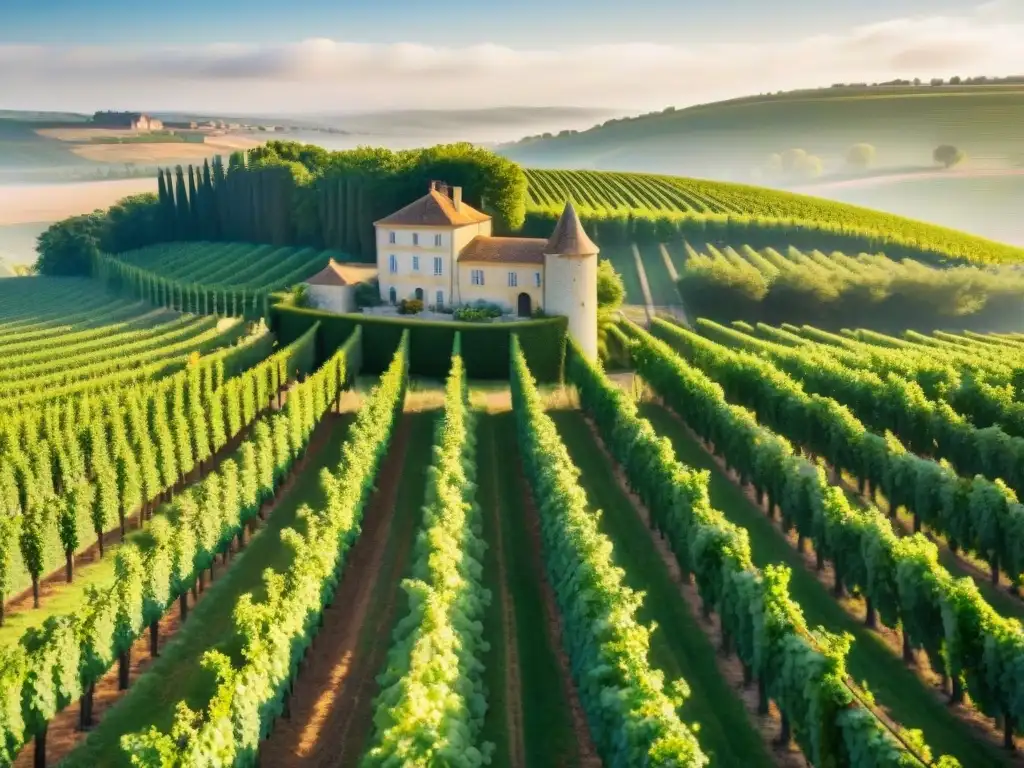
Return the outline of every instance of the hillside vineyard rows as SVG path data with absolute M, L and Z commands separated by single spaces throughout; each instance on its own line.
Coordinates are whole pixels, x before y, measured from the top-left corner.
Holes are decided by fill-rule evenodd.
M 244 766 L 666 767 L 970 768 L 1020 765 L 1018 737 L 1024 729 L 1024 334 L 910 331 L 895 308 L 917 297 L 948 317 L 979 317 L 1018 287 L 1011 250 L 936 228 L 759 190 L 637 174 L 529 171 L 523 230 L 549 230 L 546 207 L 570 192 L 630 300 L 647 306 L 644 326 L 601 306 L 602 361 L 588 359 L 556 318 L 477 324 L 341 315 L 295 306 L 288 290 L 328 261 L 364 258 L 365 222 L 348 214 L 394 206 L 336 158 L 335 176 L 305 174 L 309 156 L 261 166 L 255 153 L 208 171 L 161 175 L 158 202 L 135 204 L 163 234 L 157 243 L 124 231 L 79 265 L 92 276 L 11 278 L 0 288 L 0 766 L 178 768 Z M 286 209 L 266 213 L 283 200 L 300 201 L 303 237 Z M 791 311 L 770 325 L 759 320 L 798 303 L 812 320 Z M 899 331 L 862 330 L 872 313 Z M 488 158 L 494 177 L 516 171 Z
M 0 632 L 1 762 L 41 759 L 68 765 L 253 765 L 262 753 L 277 755 L 293 726 L 312 733 L 293 755 L 344 752 L 346 765 L 523 765 L 527 754 L 546 764 L 666 765 L 779 764 L 796 748 L 814 765 L 1005 765 L 1017 730 L 1024 607 L 997 585 L 1017 582 L 1024 568 L 1016 441 L 1024 440 L 1024 413 L 1015 395 L 1024 367 L 1024 342 L 1014 335 L 831 333 L 803 327 L 697 324 L 697 332 L 664 320 L 610 328 L 657 399 L 636 399 L 569 343 L 565 373 L 572 399 L 537 387 L 515 336 L 511 348 L 508 405 L 482 405 L 466 378 L 457 333 L 444 387 L 408 392 L 409 333 L 403 335 L 381 376 L 360 375 L 363 339 L 358 329 L 335 350 L 318 352 L 318 325 L 281 347 L 262 324 L 234 321 L 235 335 L 212 349 L 197 331 L 191 349 L 127 380 L 118 367 L 81 378 L 102 332 L 144 359 L 150 322 L 174 328 L 204 319 L 115 299 L 87 280 L 39 279 L 3 304 L 3 348 L 23 384 L 0 415 L 1 561 L 7 615 Z M 511 580 L 511 561 L 522 561 L 551 627 L 523 626 L 530 639 L 511 629 L 525 587 Z M 341 638 L 328 630 L 351 611 L 361 631 L 347 658 L 355 679 L 320 668 Z M 333 690 L 354 707 L 339 729 L 317 727 L 323 715 L 297 701 Z M 372 581 L 373 561 L 400 578 L 370 591 L 364 607 L 334 596 Z M 489 507 L 499 499 L 502 514 L 517 510 L 530 535 L 497 536 Z M 541 723 L 528 717 L 524 702 L 539 693 L 553 710 Z M 73 389 L 38 389 L 34 379 L 67 375 Z M 35 370 L 38 349 L 59 348 L 59 360 Z M 426 472 L 410 472 L 415 456 L 431 464 Z M 767 550 L 793 553 L 771 563 Z M 506 462 L 484 458 L 499 448 Z

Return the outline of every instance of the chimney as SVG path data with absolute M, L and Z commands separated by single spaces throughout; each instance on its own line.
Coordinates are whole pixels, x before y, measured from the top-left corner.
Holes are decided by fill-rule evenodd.
M 462 204 L 462 186 L 457 186 L 452 188 L 452 197 L 456 211 L 461 212 Z

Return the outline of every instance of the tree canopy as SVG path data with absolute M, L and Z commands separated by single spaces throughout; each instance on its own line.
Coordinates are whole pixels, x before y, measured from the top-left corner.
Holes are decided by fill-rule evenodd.
M 966 152 L 951 145 L 941 145 L 934 150 L 933 159 L 938 163 L 942 164 L 947 169 L 960 164 L 966 160 L 967 156 Z

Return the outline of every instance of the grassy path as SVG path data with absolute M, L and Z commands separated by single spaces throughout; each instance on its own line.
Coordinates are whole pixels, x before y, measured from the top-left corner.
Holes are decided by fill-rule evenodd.
M 868 629 L 843 609 L 814 575 L 806 570 L 802 557 L 775 526 L 722 471 L 714 460 L 688 433 L 676 417 L 658 405 L 643 404 L 640 415 L 649 420 L 659 434 L 669 438 L 679 459 L 692 467 L 710 470 L 710 492 L 712 503 L 732 522 L 746 529 L 749 534 L 753 560 L 758 567 L 781 562 L 792 569 L 791 594 L 800 605 L 810 627 L 821 625 L 833 632 L 848 632 L 856 638 L 848 657 L 848 671 L 855 680 L 866 685 L 880 705 L 903 727 L 921 729 L 926 742 L 938 754 L 948 754 L 957 758 L 964 767 L 1012 765 L 1009 757 L 993 744 L 975 736 L 968 725 L 954 715 L 940 699 L 888 647 L 882 637 Z
M 601 529 L 613 542 L 616 563 L 625 570 L 627 584 L 632 588 L 647 593 L 638 617 L 646 624 L 656 621 L 658 628 L 651 638 L 651 662 L 665 673 L 667 681 L 684 678 L 692 694 L 683 707 L 683 719 L 688 723 L 700 723 L 698 738 L 702 747 L 712 758 L 713 764 L 727 766 L 767 766 L 775 764 L 760 735 L 750 722 L 740 698 L 718 671 L 714 648 L 681 596 L 631 501 L 618 484 L 614 466 L 598 444 L 580 411 L 552 411 L 551 415 L 574 462 L 582 472 L 580 480 L 592 508 L 602 510 Z
M 423 502 L 436 414 L 432 412 L 406 413 L 398 424 L 363 519 L 362 531 L 347 560 L 344 576 L 291 697 L 291 718 L 279 720 L 259 752 L 262 765 L 298 767 L 355 765 L 367 747 L 372 733 L 373 700 L 379 690 L 375 678 L 383 669 L 395 622 L 407 613 L 407 597 L 399 585 L 406 572 Z
M 517 765 L 533 768 L 578 767 L 579 763 L 569 708 L 561 686 L 559 664 L 546 632 L 541 580 L 544 576 L 533 565 L 530 549 L 532 545 L 526 526 L 523 492 L 518 475 L 519 456 L 514 419 L 510 411 L 480 415 L 478 430 L 478 502 L 483 510 L 484 537 L 489 545 L 485 562 L 486 586 L 492 591 L 492 603 L 486 619 L 487 636 L 492 648 L 484 660 L 489 705 L 482 738 L 497 745 L 491 764 L 497 768 L 513 768 Z M 512 608 L 510 622 L 501 605 L 502 579 Z M 518 685 L 519 714 L 510 711 L 516 697 L 505 694 L 511 685 Z M 521 753 L 514 744 L 516 722 L 521 729 Z M 504 571 L 499 568 L 497 548 L 502 548 Z M 518 681 L 508 681 L 508 675 L 518 675 Z M 514 659 L 515 670 L 509 668 L 509 657 Z
M 667 267 L 659 245 L 648 245 L 638 247 L 647 278 L 654 306 L 668 306 L 681 304 L 681 300 L 672 278 Z
M 213 676 L 201 668 L 201 657 L 206 650 L 216 648 L 231 655 L 233 651 L 232 613 L 239 596 L 252 591 L 259 600 L 263 590 L 262 573 L 268 566 L 280 570 L 288 565 L 292 553 L 280 544 L 280 531 L 295 523 L 297 510 L 304 504 L 315 506 L 324 502 L 318 475 L 321 468 L 337 468 L 350 417 L 328 421 L 326 439 L 319 451 L 312 447 L 293 483 L 279 498 L 268 520 L 226 572 L 221 574 L 190 613 L 187 621 L 149 669 L 110 710 L 104 713 L 99 724 L 79 747 L 70 754 L 62 766 L 83 768 L 129 766 L 130 762 L 120 748 L 120 737 L 126 733 L 147 729 L 152 725 L 164 730 L 170 727 L 178 701 L 184 700 L 195 709 L 207 703 L 215 683 Z
M 600 258 L 607 259 L 611 262 L 614 268 L 622 277 L 625 290 L 625 303 L 642 306 L 646 303 L 636 266 L 631 245 L 613 246 L 601 250 Z

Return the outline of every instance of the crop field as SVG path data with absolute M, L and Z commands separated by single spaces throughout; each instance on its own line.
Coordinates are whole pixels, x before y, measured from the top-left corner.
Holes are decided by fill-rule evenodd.
M 432 765 L 486 760 L 495 766 L 704 765 L 1014 765 L 1004 745 L 1016 743 L 1024 602 L 1004 589 L 1024 574 L 1018 531 L 1024 482 L 1014 459 L 1024 438 L 1024 409 L 1017 395 L 1024 343 L 1015 335 L 832 333 L 809 326 L 719 325 L 701 319 L 692 331 L 667 321 L 615 327 L 635 366 L 634 386 L 612 380 L 569 345 L 565 385 L 538 389 L 518 341 L 512 341 L 508 383 L 478 384 L 467 380 L 457 333 L 444 382 L 409 378 L 410 335 L 405 332 L 380 375 L 361 375 L 362 333 L 325 348 L 317 326 L 284 346 L 260 323 L 183 314 L 106 294 L 97 280 L 25 277 L 0 286 L 0 353 L 9 409 L 0 409 L 0 544 L 4 613 L 0 634 L 1 764 L 87 766 L 176 765 L 232 765 Z M 663 277 L 703 255 L 645 246 L 619 255 Z M 166 259 L 168 278 L 192 274 Z
M 585 224 L 595 227 L 600 241 L 602 220 L 625 218 L 642 221 L 642 232 L 636 223 L 626 236 L 639 241 L 665 242 L 689 235 L 696 221 L 706 220 L 705 229 L 718 238 L 734 239 L 730 224 L 768 236 L 797 232 L 823 240 L 838 236 L 855 237 L 878 244 L 870 250 L 894 251 L 888 254 L 899 258 L 904 250 L 916 251 L 932 257 L 980 262 L 1024 262 L 1024 249 L 996 242 L 948 228 L 879 211 L 815 197 L 739 184 L 651 174 L 598 171 L 549 170 L 532 168 L 526 171 L 528 182 L 528 212 L 553 218 L 567 199 L 573 200 Z

